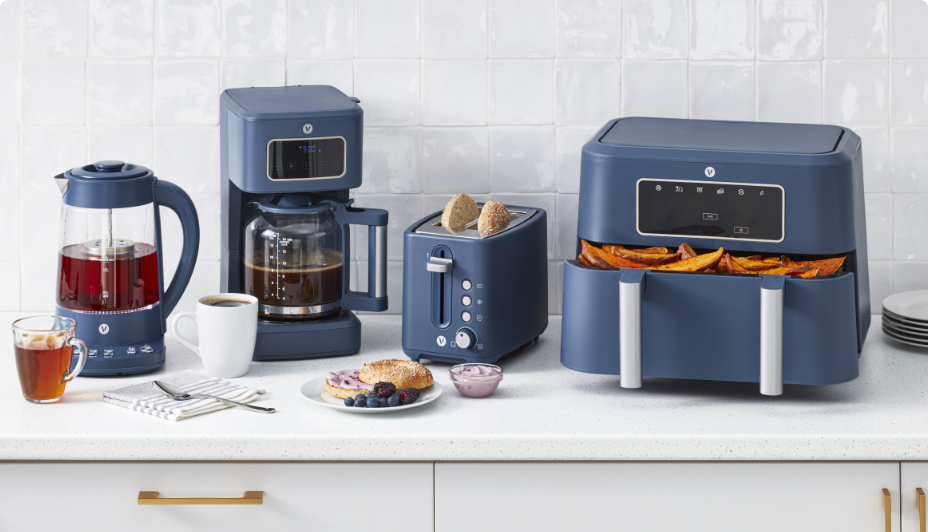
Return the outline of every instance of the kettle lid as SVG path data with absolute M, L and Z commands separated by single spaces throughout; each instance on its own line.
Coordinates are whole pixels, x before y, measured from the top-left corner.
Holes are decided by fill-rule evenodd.
M 279 194 L 272 197 L 257 206 L 260 211 L 269 213 L 282 214 L 314 214 L 332 210 L 335 206 L 328 200 L 323 200 L 314 204 L 309 194 L 303 193 L 290 193 L 288 194 Z
M 71 175 L 91 179 L 103 179 L 110 180 L 136 178 L 150 174 L 152 171 L 145 167 L 116 160 L 103 160 L 71 170 Z

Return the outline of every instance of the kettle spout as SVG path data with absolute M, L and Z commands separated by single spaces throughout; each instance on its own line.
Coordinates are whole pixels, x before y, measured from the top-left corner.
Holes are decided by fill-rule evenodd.
M 70 179 L 66 178 L 63 173 L 54 177 L 56 183 L 63 196 L 67 190 L 70 185 Z

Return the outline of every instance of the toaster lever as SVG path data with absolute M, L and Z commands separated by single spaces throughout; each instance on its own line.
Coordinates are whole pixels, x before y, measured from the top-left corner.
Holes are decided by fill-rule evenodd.
M 427 267 L 427 271 L 437 273 L 449 273 L 452 269 L 453 263 L 453 259 L 436 257 L 432 256 L 429 260 L 426 266 Z

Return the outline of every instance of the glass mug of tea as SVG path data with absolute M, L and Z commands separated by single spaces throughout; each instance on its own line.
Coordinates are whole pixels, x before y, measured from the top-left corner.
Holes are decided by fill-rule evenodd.
M 87 348 L 83 341 L 75 338 L 76 322 L 69 318 L 47 315 L 19 319 L 12 324 L 15 356 L 22 392 L 26 400 L 35 403 L 50 403 L 59 401 L 64 393 L 66 383 L 74 379 L 84 367 L 87 357 Z M 72 357 L 75 345 L 79 349 L 79 357 L 75 368 L 71 370 Z

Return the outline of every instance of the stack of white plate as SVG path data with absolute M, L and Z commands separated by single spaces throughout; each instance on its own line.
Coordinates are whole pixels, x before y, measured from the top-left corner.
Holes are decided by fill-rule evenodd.
M 928 348 L 928 290 L 900 293 L 886 298 L 883 303 L 882 326 L 884 333 L 894 339 L 906 344 Z

